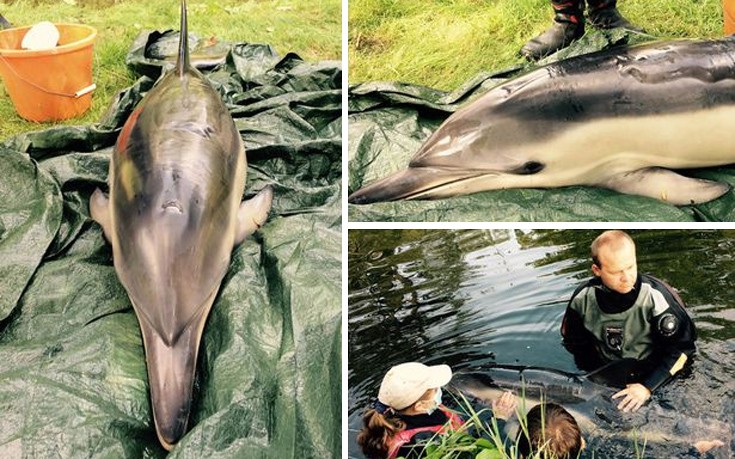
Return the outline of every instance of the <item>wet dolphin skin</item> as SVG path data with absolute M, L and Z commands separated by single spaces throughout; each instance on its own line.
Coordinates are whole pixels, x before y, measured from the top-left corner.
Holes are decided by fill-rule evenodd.
M 272 202 L 272 190 L 267 186 L 251 200 L 241 203 L 245 182 L 246 162 L 242 140 L 231 116 L 218 94 L 188 61 L 186 5 L 181 1 L 181 37 L 176 68 L 164 76 L 135 109 L 122 129 L 112 154 L 109 173 L 109 198 L 97 189 L 90 199 L 91 216 L 102 226 L 106 238 L 112 245 L 114 266 L 134 308 L 143 336 L 154 420 L 158 437 L 163 446 L 170 451 L 187 430 L 198 350 L 204 325 L 229 264 L 232 249 L 265 222 Z

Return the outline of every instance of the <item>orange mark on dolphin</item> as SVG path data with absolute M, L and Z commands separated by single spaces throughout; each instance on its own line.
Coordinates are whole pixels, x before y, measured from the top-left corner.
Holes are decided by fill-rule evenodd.
M 124 126 L 118 138 L 116 148 L 119 153 L 122 154 L 126 153 L 127 145 L 131 132 L 141 112 L 142 112 L 141 107 L 138 107 L 130 116 Z

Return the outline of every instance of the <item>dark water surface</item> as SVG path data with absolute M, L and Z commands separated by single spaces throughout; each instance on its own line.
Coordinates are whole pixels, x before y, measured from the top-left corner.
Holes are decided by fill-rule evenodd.
M 572 372 L 580 371 L 561 343 L 559 327 L 569 297 L 577 285 L 590 276 L 589 244 L 601 231 L 573 230 L 556 231 L 492 230 L 350 230 L 349 235 L 349 295 L 348 352 L 350 457 L 362 457 L 355 441 L 365 407 L 374 400 L 383 374 L 393 365 L 407 361 L 450 364 L 454 370 L 480 371 L 492 364 L 534 365 Z M 659 458 L 714 457 L 730 458 L 735 450 L 732 435 L 735 412 L 735 273 L 735 231 L 642 230 L 630 232 L 637 244 L 639 272 L 652 274 L 677 288 L 687 305 L 698 331 L 698 351 L 690 369 L 655 394 L 650 406 L 622 420 L 601 416 L 610 406 L 588 408 L 588 414 L 597 428 L 584 434 L 590 446 L 584 457 L 617 459 L 634 457 L 633 431 L 649 436 L 644 457 Z M 726 445 L 700 457 L 688 446 L 692 439 L 721 439 Z

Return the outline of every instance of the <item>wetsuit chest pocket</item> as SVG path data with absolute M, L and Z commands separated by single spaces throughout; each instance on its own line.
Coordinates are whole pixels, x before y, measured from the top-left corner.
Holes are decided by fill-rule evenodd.
M 620 321 L 604 321 L 600 330 L 601 334 L 600 338 L 605 348 L 605 353 L 610 357 L 620 358 L 625 344 L 625 331 L 624 322 Z

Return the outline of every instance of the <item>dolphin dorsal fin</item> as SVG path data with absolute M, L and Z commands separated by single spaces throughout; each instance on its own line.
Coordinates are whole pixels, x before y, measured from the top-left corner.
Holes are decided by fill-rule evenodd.
M 189 60 L 188 39 L 187 16 L 186 0 L 181 0 L 181 14 L 180 37 L 178 57 L 176 67 L 176 71 L 179 76 L 183 76 L 190 64 Z

